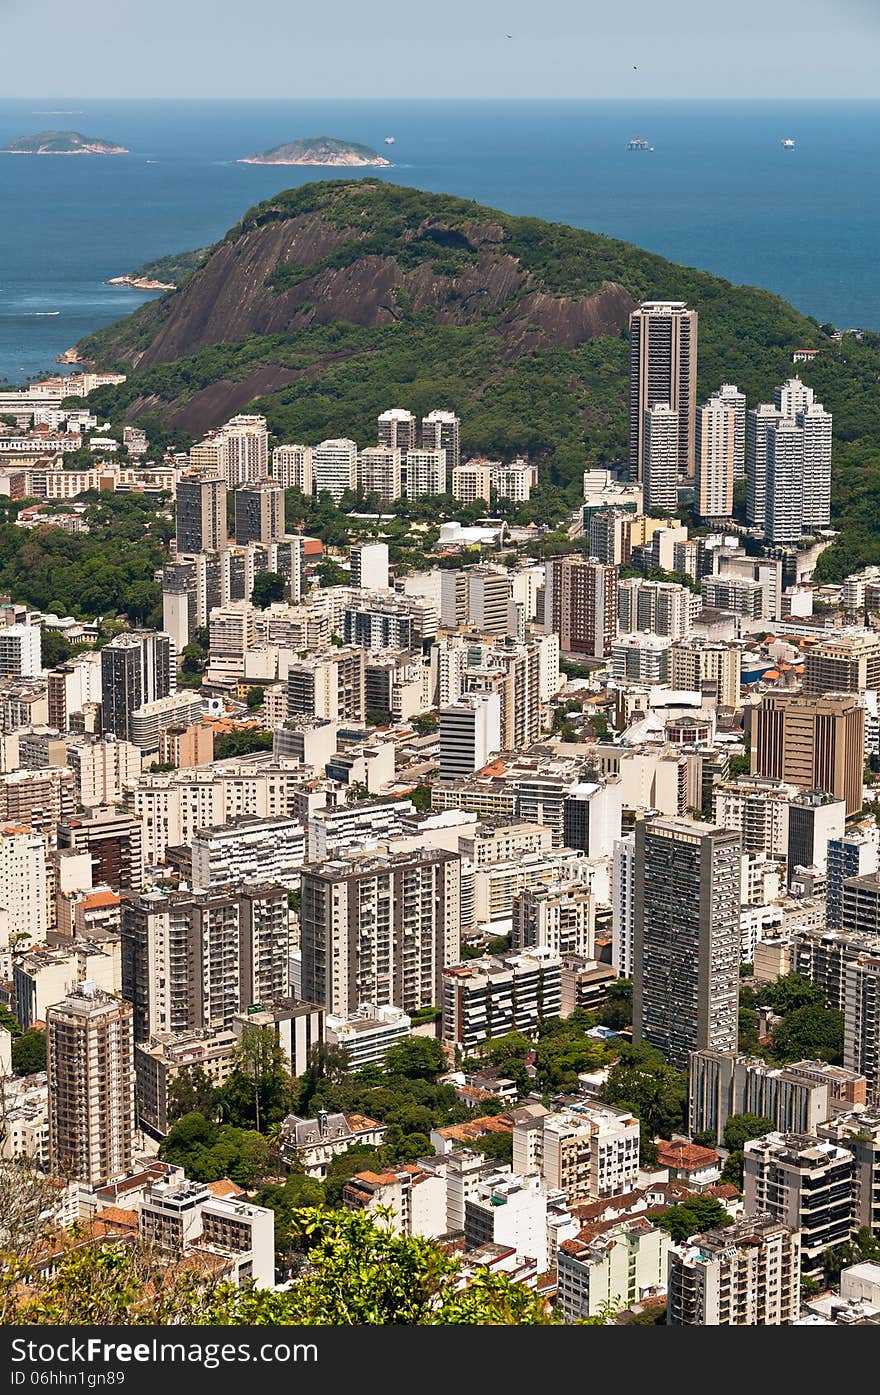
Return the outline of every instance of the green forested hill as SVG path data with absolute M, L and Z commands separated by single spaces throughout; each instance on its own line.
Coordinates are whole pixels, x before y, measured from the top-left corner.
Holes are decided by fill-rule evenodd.
M 792 372 L 791 350 L 804 345 L 822 349 L 818 360 L 800 368 L 835 417 L 835 510 L 846 536 L 821 561 L 823 575 L 836 576 L 861 561 L 880 559 L 874 531 L 880 524 L 880 337 L 834 339 L 780 298 L 763 290 L 739 286 L 600 235 L 367 178 L 306 184 L 254 207 L 213 249 L 184 285 L 80 343 L 80 351 L 103 367 L 118 366 L 131 375 L 123 386 L 94 395 L 99 412 L 145 423 L 157 438 L 188 439 L 253 404 L 266 414 L 277 438 L 314 442 L 328 435 L 352 435 L 362 446 L 375 440 L 375 415 L 393 404 L 421 413 L 438 406 L 454 407 L 462 417 L 464 449 L 499 455 L 527 452 L 538 458 L 546 478 L 574 501 L 585 465 L 619 463 L 626 455 L 627 319 L 632 304 L 645 297 L 683 299 L 699 311 L 699 390 L 701 399 L 724 381 L 738 382 L 754 405 Z

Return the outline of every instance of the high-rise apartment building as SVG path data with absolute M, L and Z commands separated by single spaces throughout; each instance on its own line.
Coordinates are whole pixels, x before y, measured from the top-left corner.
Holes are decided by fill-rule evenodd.
M 314 489 L 316 493 L 328 492 L 337 505 L 346 492 L 356 490 L 358 482 L 357 469 L 358 450 L 355 441 L 345 438 L 326 439 L 313 449 L 312 460 Z
M 359 452 L 357 465 L 358 477 L 358 487 L 365 498 L 376 493 L 381 503 L 392 503 L 402 496 L 402 453 L 400 448 L 383 446 L 365 448 Z
M 416 419 L 413 413 L 401 408 L 393 408 L 379 414 L 377 438 L 379 445 L 389 450 L 398 450 L 405 453 L 416 446 Z
M 812 646 L 804 656 L 803 696 L 818 697 L 830 692 L 861 694 L 868 690 L 880 691 L 880 636 L 875 632 L 843 633 L 838 637 L 831 636 Z
M 633 972 L 635 896 L 635 834 L 631 833 L 614 841 L 612 861 L 611 896 L 612 902 L 612 962 L 621 978 L 631 979 Z
M 880 842 L 880 831 L 875 821 L 871 819 L 841 835 L 832 837 L 827 844 L 826 865 L 826 922 L 829 929 L 837 930 L 843 927 L 843 883 L 849 879 L 866 877 L 878 872 L 878 846 Z
M 91 860 L 93 885 L 108 885 L 118 891 L 139 891 L 143 885 L 144 866 L 143 847 L 143 829 L 139 817 L 110 808 L 91 810 L 88 816 L 70 816 L 57 825 L 57 848 L 87 853 Z
M 280 540 L 285 532 L 285 504 L 283 487 L 277 481 L 266 478 L 244 484 L 235 492 L 235 540 L 237 544 L 244 545 L 251 542 L 270 543 Z
M 876 953 L 864 953 L 848 963 L 845 969 L 844 998 L 844 1066 L 866 1076 L 868 1098 L 876 1105 L 880 1105 L 880 938 L 878 938 Z
M 795 420 L 799 413 L 803 412 L 813 404 L 815 397 L 814 391 L 809 387 L 797 376 L 774 388 L 774 408 L 788 419 Z
M 826 872 L 829 839 L 843 837 L 845 825 L 845 809 L 842 801 L 820 790 L 802 792 L 790 802 L 789 815 L 787 859 L 787 880 L 790 887 L 797 869 L 814 867 L 820 872 Z
M 786 781 L 804 790 L 821 790 L 845 801 L 847 818 L 862 808 L 865 710 L 853 695 L 829 693 L 821 697 L 767 694 L 753 711 L 751 773 Z
M 641 471 L 643 506 L 645 513 L 673 514 L 677 506 L 677 485 L 681 443 L 678 412 L 666 403 L 657 403 L 645 409 L 642 430 L 642 467 Z
M 750 524 L 764 530 L 765 524 L 767 489 L 767 468 L 770 432 L 780 425 L 785 415 L 772 404 L 762 404 L 748 413 L 746 432 L 746 467 L 747 489 L 746 518 Z
M 464 693 L 456 702 L 439 708 L 439 759 L 441 780 L 452 780 L 465 778 L 486 765 L 491 755 L 501 749 L 501 704 L 499 695 L 493 692 L 479 693 Z
M 619 633 L 646 631 L 676 640 L 689 635 L 692 621 L 700 605 L 699 597 L 687 587 L 672 582 L 652 581 L 641 578 L 627 578 L 617 584 L 617 616 Z
M 454 498 L 464 506 L 473 504 L 480 499 L 487 504 L 491 502 L 494 468 L 492 462 L 477 459 L 465 462 L 451 471 L 451 489 Z
M 604 658 L 609 654 L 618 629 L 617 614 L 618 568 L 578 556 L 548 558 L 546 570 L 545 607 L 545 627 L 548 632 L 558 634 L 561 652 L 586 654 L 598 658 Z
M 293 488 L 308 496 L 313 493 L 313 449 L 309 446 L 297 444 L 284 444 L 273 448 L 269 475 L 284 489 Z
M 559 958 L 573 953 L 591 961 L 595 956 L 595 902 L 589 887 L 581 883 L 562 884 L 547 886 L 539 885 L 525 889 L 514 897 L 511 948 L 515 950 L 527 950 L 535 946 L 550 951 Z
M 766 1214 L 801 1235 L 801 1265 L 805 1277 L 816 1277 L 822 1273 L 824 1250 L 848 1242 L 853 1230 L 855 1190 L 855 1166 L 853 1154 L 846 1149 L 811 1136 L 774 1132 L 744 1144 L 744 1208 L 747 1215 Z
M 42 675 L 41 642 L 41 627 L 36 625 L 14 624 L 7 626 L 0 626 L 0 678 L 12 677 L 33 678 Z
M 372 591 L 389 589 L 389 552 L 387 543 L 373 542 L 355 545 L 350 548 L 351 582 L 353 587 Z
M 734 481 L 746 480 L 746 463 L 747 403 L 746 394 L 735 385 L 724 383 L 722 387 L 711 394 L 709 400 L 710 404 L 718 402 L 733 411 L 735 423 L 734 474 Z
M 28 828 L 31 832 L 40 834 L 47 840 L 54 836 L 57 825 L 72 814 L 77 806 L 75 773 L 67 767 L 50 766 L 42 769 L 21 769 L 0 776 L 0 824 Z
M 130 740 L 132 714 L 144 704 L 166 696 L 176 688 L 175 656 L 171 638 L 167 634 L 148 631 L 132 631 L 113 638 L 101 651 L 102 719 L 104 732 L 112 732 L 122 739 Z
M 792 1324 L 800 1314 L 800 1236 L 787 1225 L 766 1215 L 746 1215 L 731 1226 L 694 1235 L 684 1244 L 673 1249 L 669 1256 L 667 1320 L 669 1325 L 720 1326 L 778 1326 Z
M 701 518 L 730 518 L 733 510 L 733 486 L 736 475 L 738 436 L 738 416 L 736 407 L 717 396 L 697 410 L 697 476 L 696 497 L 697 511 Z
M 405 493 L 408 498 L 446 494 L 449 467 L 445 448 L 433 449 L 424 448 L 408 450 L 405 459 L 406 478 L 405 483 Z
M 722 1143 L 727 1120 L 732 1115 L 749 1114 L 770 1119 L 775 1130 L 788 1133 L 813 1135 L 846 1097 L 847 1084 L 840 1079 L 840 1068 L 817 1062 L 799 1062 L 783 1067 L 774 1067 L 765 1060 L 729 1051 L 710 1050 L 692 1051 L 688 1068 L 689 1086 L 689 1130 L 692 1135 L 711 1132 L 718 1144 Z
M 445 451 L 445 466 L 450 472 L 461 463 L 460 446 L 460 420 L 452 411 L 434 410 L 422 419 L 421 430 L 421 446 L 424 451 Z
M 795 418 L 802 435 L 803 472 L 802 495 L 802 532 L 807 533 L 819 528 L 829 528 L 830 522 L 832 435 L 832 416 L 820 403 L 810 402 Z
M 409 1013 L 441 1002 L 443 968 L 458 961 L 460 949 L 460 900 L 461 858 L 446 850 L 419 850 L 388 856 L 368 853 L 304 866 L 301 884 L 302 995 L 306 1000 L 324 1005 L 333 1014 L 349 1014 L 366 1002 L 378 1007 L 392 1004 Z
M 122 994 L 133 1007 L 135 1041 L 145 1041 L 159 1033 L 229 1029 L 234 1015 L 258 1003 L 270 1003 L 286 995 L 288 984 L 288 947 L 287 890 L 284 886 L 258 883 L 217 886 L 201 893 L 148 893 L 122 902 Z
M 227 488 L 225 478 L 219 474 L 184 477 L 178 481 L 175 500 L 176 536 L 177 555 L 217 551 L 227 546 Z
M 18 942 L 20 937 L 28 937 L 31 946 L 44 942 L 47 928 L 46 845 L 43 837 L 25 827 L 6 826 L 0 829 L 0 903 L 5 913 L 0 929 L 0 949 L 5 950 Z
M 288 671 L 288 716 L 300 714 L 334 720 L 363 721 L 365 714 L 365 650 L 359 647 L 336 647 L 332 652 L 298 660 L 291 664 Z
M 47 1064 L 49 1095 L 49 1162 L 53 1175 L 99 1186 L 130 1169 L 135 1124 L 132 1005 L 102 992 L 92 982 L 84 982 L 46 1012 Z
M 714 697 L 717 705 L 732 708 L 739 707 L 741 683 L 741 651 L 737 645 L 695 637 L 678 640 L 670 649 L 668 675 L 672 689 L 701 692 Z
M 804 433 L 793 420 L 785 418 L 767 432 L 767 447 L 764 538 L 769 544 L 797 543 L 802 533 L 804 468 Z
M 676 413 L 678 441 L 674 476 L 695 477 L 695 446 L 698 316 L 682 302 L 647 301 L 641 304 L 630 318 L 629 466 L 631 479 L 641 479 L 645 452 L 644 441 L 646 414 L 655 405 L 664 405 Z
M 506 633 L 508 617 L 508 603 L 511 593 L 511 576 L 507 568 L 476 567 L 468 571 L 468 602 L 467 623 L 483 633 L 501 635 Z
M 676 1067 L 685 1068 L 691 1050 L 709 1047 L 725 1051 L 736 1047 L 740 950 L 740 841 L 738 835 L 728 830 L 685 819 L 654 818 L 640 821 L 635 826 L 635 886 L 633 926 L 634 1037 L 660 1049 Z
M 237 489 L 241 484 L 268 476 L 268 434 L 265 416 L 241 414 L 230 419 L 222 428 L 222 451 L 225 477 L 228 488 Z
M 482 958 L 449 966 L 442 975 L 442 1036 L 445 1046 L 469 1052 L 489 1039 L 515 1031 L 535 1037 L 544 1020 L 559 1015 L 561 1008 L 561 960 L 550 951 L 536 948 L 526 951 Z

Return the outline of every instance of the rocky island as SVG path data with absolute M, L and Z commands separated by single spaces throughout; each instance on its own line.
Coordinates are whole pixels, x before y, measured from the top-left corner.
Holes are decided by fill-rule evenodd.
M 126 147 L 112 142 L 90 137 L 74 131 L 44 131 L 16 139 L 3 148 L 3 153 L 16 153 L 46 155 L 72 155 L 76 154 L 119 155 L 129 153 Z
M 388 167 L 391 163 L 371 148 L 365 145 L 323 136 L 302 139 L 280 145 L 268 151 L 240 159 L 238 163 L 266 165 L 287 165 L 337 167 Z

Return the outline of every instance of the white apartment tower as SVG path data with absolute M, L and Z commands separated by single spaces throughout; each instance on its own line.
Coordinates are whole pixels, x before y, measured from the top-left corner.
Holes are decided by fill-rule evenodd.
M 460 419 L 452 411 L 434 410 L 422 419 L 421 442 L 423 450 L 444 450 L 446 466 L 451 471 L 460 464 Z
M 222 428 L 223 450 L 223 470 L 228 488 L 236 489 L 239 485 L 268 476 L 268 434 L 265 416 L 240 414 L 230 419 Z
M 270 474 L 284 489 L 295 488 L 305 495 L 311 495 L 313 491 L 313 447 L 297 444 L 284 444 L 273 448 Z
M 633 970 L 633 930 L 635 899 L 635 837 L 633 833 L 615 840 L 612 864 L 612 962 L 622 978 L 632 979 Z
M 455 702 L 440 709 L 439 747 L 440 779 L 444 781 L 465 778 L 486 765 L 491 754 L 501 748 L 501 710 L 499 693 L 466 693 Z
M 304 866 L 301 887 L 302 992 L 306 1000 L 324 1005 L 330 1013 L 345 1015 L 356 1011 L 364 1002 L 380 1007 L 392 1004 L 409 1013 L 442 1001 L 443 967 L 459 961 L 461 857 L 447 850 L 421 850 L 389 856 L 367 853 Z
M 399 447 L 380 446 L 363 449 L 358 456 L 358 487 L 365 497 L 376 493 L 382 503 L 392 503 L 402 496 L 402 453 Z
M 377 442 L 387 450 L 397 450 L 404 454 L 416 446 L 416 418 L 410 411 L 400 408 L 392 408 L 380 414 L 378 418 Z
M 408 451 L 406 455 L 406 497 L 413 498 L 445 494 L 447 489 L 447 474 L 448 460 L 446 448 L 423 448 Z
M 735 406 L 718 397 L 699 408 L 697 415 L 697 509 L 701 518 L 729 518 L 733 510 L 733 486 L 735 477 L 737 442 L 737 414 Z
M 642 430 L 642 464 L 643 508 L 646 513 L 672 515 L 677 507 L 677 486 L 679 462 L 679 415 L 668 403 L 657 403 L 645 409 Z
M 785 418 L 783 413 L 772 404 L 762 404 L 747 415 L 746 451 L 747 502 L 746 507 L 747 522 L 763 530 L 765 523 L 766 484 L 769 435 Z
M 818 528 L 828 528 L 830 524 L 831 470 L 832 440 L 832 416 L 820 403 L 812 402 L 795 418 L 803 434 L 802 532 L 808 532 Z
M 735 443 L 734 480 L 742 480 L 746 478 L 746 428 L 747 406 L 746 394 L 735 385 L 727 383 L 710 395 L 709 403 L 720 402 L 734 411 L 735 417 Z
M 346 438 L 336 438 L 323 441 L 314 448 L 312 459 L 314 487 L 316 494 L 326 490 L 337 504 L 346 492 L 357 490 L 357 464 L 358 452 L 356 442 Z
M 387 543 L 363 543 L 352 547 L 350 551 L 351 573 L 351 584 L 355 587 L 372 591 L 387 589 L 389 584 L 389 552 Z
M 797 542 L 802 532 L 803 485 L 804 477 L 804 434 L 794 421 L 786 418 L 768 432 L 764 536 L 766 541 L 773 544 Z

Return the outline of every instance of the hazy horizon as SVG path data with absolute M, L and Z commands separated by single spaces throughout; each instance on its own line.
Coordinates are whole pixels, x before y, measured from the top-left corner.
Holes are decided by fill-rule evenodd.
M 90 100 L 336 98 L 340 100 L 446 99 L 679 99 L 719 100 L 870 99 L 880 97 L 880 14 L 874 0 L 744 0 L 733 9 L 726 0 L 635 0 L 616 10 L 591 0 L 547 0 L 537 12 L 531 0 L 445 0 L 442 17 L 415 12 L 409 0 L 380 0 L 367 8 L 356 0 L 338 0 L 330 24 L 324 10 L 279 0 L 252 0 L 244 15 L 236 0 L 152 0 L 147 29 L 143 6 L 131 0 L 85 0 L 78 25 L 71 25 L 68 0 L 0 0 L 0 23 L 8 52 L 27 57 L 30 46 L 38 53 L 41 89 L 67 94 L 87 71 Z M 4 74 L 6 99 L 31 98 L 34 66 L 24 61 Z M 84 100 L 64 95 L 53 100 Z

